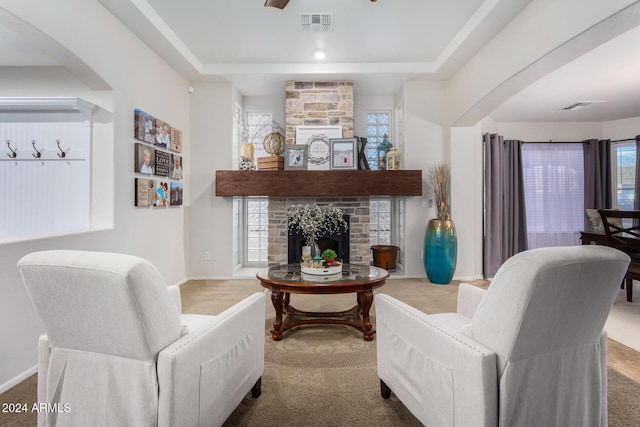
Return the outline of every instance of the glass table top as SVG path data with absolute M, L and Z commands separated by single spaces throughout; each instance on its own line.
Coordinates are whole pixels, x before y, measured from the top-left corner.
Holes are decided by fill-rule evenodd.
M 374 266 L 354 264 L 343 264 L 342 268 L 342 272 L 330 275 L 311 275 L 301 272 L 300 264 L 289 264 L 274 266 L 257 274 L 261 277 L 276 281 L 296 283 L 303 282 L 323 282 L 344 283 L 383 280 L 388 277 L 388 271 Z

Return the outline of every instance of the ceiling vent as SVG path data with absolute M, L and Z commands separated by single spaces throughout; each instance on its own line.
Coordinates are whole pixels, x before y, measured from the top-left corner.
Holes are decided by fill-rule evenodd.
M 594 103 L 603 103 L 606 101 L 581 101 L 583 102 L 578 102 L 562 108 L 562 110 L 569 111 L 570 111 L 586 107 L 587 106 Z
M 300 32 L 330 32 L 332 29 L 332 13 L 299 13 L 300 23 Z

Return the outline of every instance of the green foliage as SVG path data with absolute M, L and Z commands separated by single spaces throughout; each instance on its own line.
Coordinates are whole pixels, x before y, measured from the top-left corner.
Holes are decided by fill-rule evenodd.
M 331 249 L 326 249 L 326 250 L 322 252 L 321 256 L 325 259 L 334 259 L 337 257 L 337 253 L 333 250 Z

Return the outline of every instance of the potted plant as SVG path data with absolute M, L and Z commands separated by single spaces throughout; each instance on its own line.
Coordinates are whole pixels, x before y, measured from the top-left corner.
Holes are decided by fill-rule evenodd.
M 329 265 L 330 265 L 335 262 L 336 256 L 337 258 L 337 253 L 332 249 L 326 249 L 326 250 L 322 252 L 321 256 L 323 257 L 325 262 Z
M 429 169 L 428 178 L 433 190 L 436 212 L 436 218 L 429 220 L 425 234 L 424 253 L 424 265 L 428 278 L 432 283 L 441 284 L 448 284 L 451 280 L 456 267 L 457 253 L 457 238 L 455 226 L 450 216 L 450 186 L 451 172 L 448 164 L 442 162 L 436 164 Z

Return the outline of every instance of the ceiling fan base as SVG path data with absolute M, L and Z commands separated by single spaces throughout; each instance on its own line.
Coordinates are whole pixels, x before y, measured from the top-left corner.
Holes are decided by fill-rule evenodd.
M 272 7 L 277 8 L 282 10 L 286 7 L 290 0 L 266 0 L 264 6 L 267 7 Z

